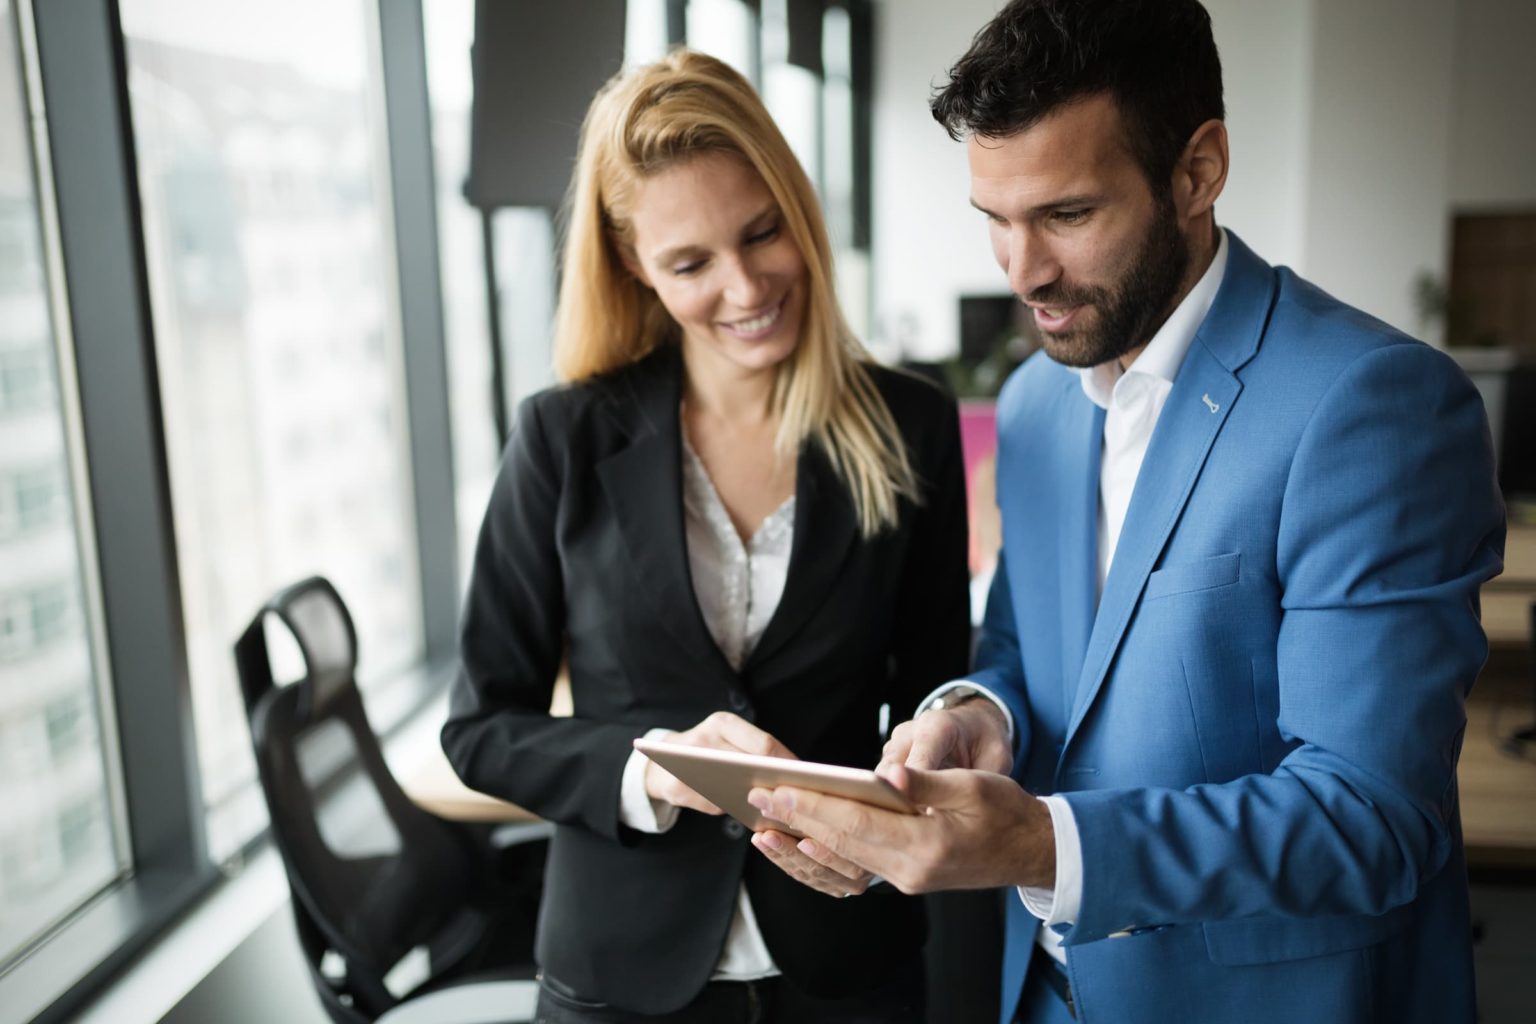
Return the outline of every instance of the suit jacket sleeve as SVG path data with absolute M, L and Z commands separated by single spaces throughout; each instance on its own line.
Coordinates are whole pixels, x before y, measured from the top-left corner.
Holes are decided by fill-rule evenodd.
M 1015 773 L 1022 772 L 1030 749 L 1031 729 L 1026 690 L 1007 569 L 1006 548 L 998 552 L 996 569 L 990 586 L 973 670 L 969 677 L 973 683 L 984 687 L 1004 701 L 1011 715 L 1014 731 Z
M 442 744 L 457 773 L 471 788 L 512 801 L 556 823 L 580 825 L 611 838 L 619 837 L 620 784 L 633 739 L 645 733 L 644 727 L 574 718 L 553 718 L 547 713 L 563 650 L 565 627 L 564 593 L 556 537 L 562 489 L 561 466 L 548 447 L 536 397 L 522 404 L 494 487 L 476 551 L 461 627 L 461 667 L 451 690 L 449 717 L 442 731 Z
M 1276 552 L 1283 618 L 1277 646 L 1280 730 L 1292 748 L 1274 772 L 1185 789 L 1112 789 L 1066 794 L 1080 828 L 1084 858 L 1083 903 L 1068 943 L 1088 942 L 1122 929 L 1257 915 L 1381 914 L 1414 898 L 1420 884 L 1445 864 L 1458 833 L 1455 767 L 1465 725 L 1464 699 L 1488 650 L 1479 622 L 1478 586 L 1501 567 L 1503 527 L 1484 412 L 1475 390 L 1444 356 L 1425 346 L 1402 344 L 1372 350 L 1348 366 L 1319 403 L 1301 437 L 1285 489 Z

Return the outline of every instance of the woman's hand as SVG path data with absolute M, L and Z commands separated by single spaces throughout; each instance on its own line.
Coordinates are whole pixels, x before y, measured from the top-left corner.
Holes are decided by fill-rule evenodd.
M 752 844 L 777 866 L 802 884 L 829 895 L 839 898 L 862 894 L 875 878 L 872 874 L 808 838 L 798 840 L 782 831 L 767 830 L 753 834 Z
M 757 755 L 795 759 L 795 755 L 775 737 L 735 714 L 723 711 L 714 713 L 691 729 L 669 736 L 668 742 Z M 652 760 L 645 768 L 645 790 L 652 799 L 711 815 L 721 815 L 723 811 Z

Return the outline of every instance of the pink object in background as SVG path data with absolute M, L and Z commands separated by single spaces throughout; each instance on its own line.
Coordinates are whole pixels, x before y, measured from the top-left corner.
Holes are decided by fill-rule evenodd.
M 969 495 L 976 464 L 983 458 L 993 454 L 996 447 L 996 408 L 994 400 L 972 400 L 959 401 L 960 430 L 968 493 Z
M 1001 533 L 995 495 L 996 403 L 990 400 L 966 400 L 959 403 L 959 416 L 968 505 L 969 545 L 968 561 L 972 576 L 990 571 L 995 562 L 1001 542 Z

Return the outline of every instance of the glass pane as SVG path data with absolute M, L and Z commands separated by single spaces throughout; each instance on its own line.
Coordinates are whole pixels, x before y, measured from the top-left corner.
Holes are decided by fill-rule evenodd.
M 624 66 L 628 68 L 647 64 L 660 59 L 666 54 L 668 48 L 666 14 L 666 0 L 628 0 L 625 11 L 626 23 Z
M 330 577 L 351 609 L 359 635 L 360 681 L 366 689 L 421 658 L 423 641 L 388 203 L 375 22 L 364 0 L 284 0 L 254 5 L 233 0 L 125 0 L 120 7 L 124 31 L 199 758 L 213 856 L 229 855 L 264 822 L 254 795 L 249 738 L 230 647 L 258 606 L 278 587 L 315 573 Z
M 126 867 L 113 811 L 116 782 L 109 766 L 82 579 L 83 559 L 73 502 L 69 446 L 61 395 L 28 110 L 14 9 L 9 0 L 0 0 L 0 809 L 0 965 L 116 878 Z
M 469 170 L 470 120 L 473 85 L 470 57 L 474 22 L 474 0 L 435 0 L 423 8 L 435 167 L 440 266 L 446 335 L 461 580 L 466 578 L 496 468 L 500 446 L 492 410 L 493 386 L 481 215 L 464 199 L 463 186 Z
M 553 224 L 549 210 L 526 208 L 504 208 L 494 214 L 492 235 L 496 253 L 498 297 L 503 334 L 508 409 L 514 409 L 521 400 L 553 383 L 551 340 L 556 291 L 555 240 Z

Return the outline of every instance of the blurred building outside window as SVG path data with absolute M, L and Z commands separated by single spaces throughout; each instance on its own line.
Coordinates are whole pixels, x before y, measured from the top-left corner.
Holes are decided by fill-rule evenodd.
M 283 0 L 255 6 L 230 0 L 124 0 L 121 7 L 194 716 L 210 854 L 228 858 L 266 824 L 230 648 L 257 607 L 277 588 L 317 572 L 331 578 L 348 603 L 359 633 L 359 679 L 366 695 L 421 659 L 424 650 L 384 128 L 376 9 L 362 0 Z

